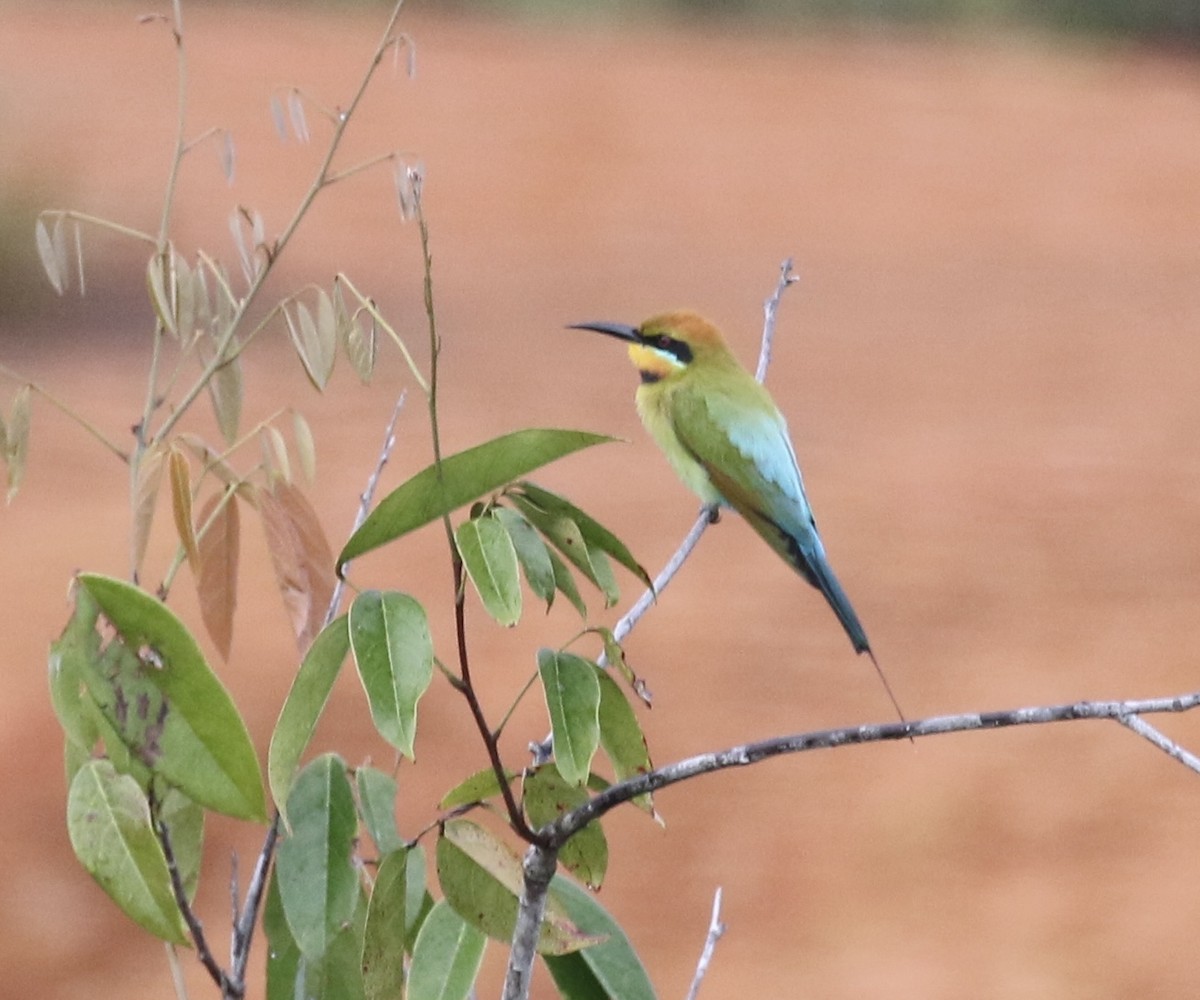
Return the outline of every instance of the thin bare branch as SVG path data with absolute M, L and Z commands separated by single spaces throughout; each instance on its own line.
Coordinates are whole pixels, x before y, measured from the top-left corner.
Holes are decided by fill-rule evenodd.
M 533 844 L 527 849 L 523 862 L 523 888 L 501 1000 L 527 1000 L 530 994 L 532 969 L 549 887 L 557 866 L 557 849 Z
M 782 736 L 697 755 L 611 785 L 578 808 L 562 815 L 552 824 L 538 832 L 559 846 L 575 833 L 616 806 L 631 799 L 704 774 L 733 767 L 748 766 L 776 756 L 866 743 L 917 738 L 941 734 L 1085 720 L 1116 720 L 1131 728 L 1128 718 L 1142 714 L 1186 712 L 1200 706 L 1200 691 L 1161 698 L 1129 701 L 1082 701 L 1057 705 L 1028 707 L 1010 710 L 934 717 L 918 721 L 861 725 Z M 1183 750 L 1173 751 L 1137 727 L 1139 733 L 1191 768 L 1193 764 L 1182 759 Z
M 708 970 L 717 942 L 725 932 L 726 928 L 720 917 L 722 894 L 722 887 L 717 887 L 714 897 L 710 922 L 703 948 L 697 964 L 694 976 L 685 1000 L 696 1000 L 702 982 Z
M 779 279 L 773 292 L 763 303 L 764 322 L 760 353 L 755 376 L 760 383 L 765 381 L 770 362 L 778 308 L 784 292 L 793 284 L 799 280 L 798 276 L 793 274 L 793 258 L 787 258 L 781 263 Z
M 1116 716 L 1118 722 L 1149 741 L 1169 756 L 1195 772 L 1200 773 L 1200 757 L 1183 748 L 1137 714 Z

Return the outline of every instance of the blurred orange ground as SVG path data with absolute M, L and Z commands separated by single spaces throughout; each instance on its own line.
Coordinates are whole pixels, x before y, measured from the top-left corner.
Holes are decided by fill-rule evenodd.
M 631 403 L 635 377 L 613 343 L 560 328 L 582 318 L 635 321 L 659 309 L 689 304 L 719 321 L 749 363 L 757 350 L 761 303 L 784 256 L 794 256 L 803 281 L 784 298 L 770 383 L 789 418 L 827 546 L 910 716 L 1073 700 L 1160 695 L 1200 687 L 1200 338 L 1200 66 L 1175 56 L 1032 37 L 915 36 L 883 31 L 768 35 L 662 26 L 522 25 L 415 13 L 402 21 L 418 44 L 416 79 L 385 69 L 352 133 L 344 164 L 395 148 L 424 163 L 444 356 L 443 432 L 451 450 L 523 425 L 580 426 L 629 438 L 560 463 L 542 479 L 583 500 L 653 567 L 669 556 L 696 508 L 640 431 Z M 626 926 L 664 998 L 685 993 L 719 884 L 727 923 L 703 997 L 1127 998 L 1196 996 L 1200 898 L 1200 779 L 1116 725 L 1087 724 L 948 737 L 789 758 L 663 793 L 664 830 L 631 811 L 608 824 L 613 862 L 601 899 Z M 73 860 L 65 833 L 60 741 L 45 692 L 45 651 L 66 617 L 72 571 L 126 572 L 128 514 L 124 471 L 49 406 L 38 404 L 26 488 L 0 518 L 0 651 L 7 681 L 2 701 L 0 957 L 7 995 L 46 999 L 170 996 L 163 951 L 116 912 Z M 774 734 L 890 717 L 886 698 L 823 604 L 733 517 L 726 518 L 628 642 L 657 699 L 643 720 L 657 761 Z M 173 130 L 174 58 L 163 25 L 134 23 L 144 4 L 0 6 L 0 179 L 39 182 L 51 203 L 154 228 Z M 328 130 L 312 114 L 313 146 L 279 142 L 267 112 L 270 95 L 294 84 L 328 107 L 344 105 L 380 30 L 383 14 L 189 8 L 190 134 L 228 126 L 237 138 L 238 178 L 227 187 L 213 147 L 201 147 L 185 162 L 176 219 L 180 248 L 206 247 L 235 265 L 226 221 L 235 204 L 257 207 L 277 232 L 302 192 Z M 143 262 L 116 240 L 88 233 L 89 299 L 50 301 L 44 316 L 4 327 L 1 354 L 123 440 L 139 409 L 149 309 L 137 292 Z M 340 545 L 396 393 L 411 389 L 385 487 L 428 463 L 427 421 L 394 349 L 372 388 L 360 388 L 345 365 L 318 399 L 277 333 L 248 352 L 248 423 L 296 400 L 316 430 L 321 471 L 313 500 Z M 334 188 L 301 232 L 276 291 L 347 270 L 425 356 L 417 232 L 398 220 L 385 170 Z M 222 671 L 263 748 L 296 661 L 256 530 L 248 528 L 235 654 Z M 402 769 L 401 829 L 420 829 L 446 785 L 484 762 L 455 694 L 437 683 L 423 703 L 418 767 Z M 475 618 L 474 657 L 492 713 L 532 669 L 534 647 L 566 641 L 576 626 L 560 609 L 502 634 Z M 429 605 L 441 654 L 449 656 L 448 567 L 436 530 L 356 566 L 357 581 L 407 588 Z M 212 937 L 224 951 L 229 849 L 248 867 L 260 832 L 213 823 L 201 907 Z M 353 760 L 389 760 L 348 677 L 319 740 Z M 545 722 L 534 700 L 515 719 L 506 751 L 514 764 Z M 1163 718 L 1166 732 L 1200 749 L 1200 719 Z M 149 577 L 169 558 L 169 514 L 161 508 Z M 491 947 L 483 996 L 496 995 L 503 948 Z M 214 995 L 187 955 L 192 997 Z M 176 588 L 179 612 L 195 615 L 189 581 Z

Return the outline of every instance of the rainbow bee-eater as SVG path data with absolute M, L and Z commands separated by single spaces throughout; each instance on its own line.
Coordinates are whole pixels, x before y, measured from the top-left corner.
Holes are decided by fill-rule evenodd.
M 599 332 L 628 342 L 628 354 L 642 381 L 635 394 L 639 417 L 685 484 L 706 504 L 731 507 L 741 515 L 767 544 L 826 598 L 857 652 L 868 654 L 894 705 L 895 700 L 871 649 L 866 632 L 829 563 L 815 522 L 784 418 L 767 390 L 740 364 L 713 323 L 688 310 L 657 314 L 636 327 L 607 321 L 572 324 L 571 328 Z

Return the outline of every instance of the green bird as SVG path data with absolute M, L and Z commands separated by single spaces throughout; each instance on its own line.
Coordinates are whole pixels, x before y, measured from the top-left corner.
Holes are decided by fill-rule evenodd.
M 628 355 L 641 378 L 635 401 L 641 420 L 685 484 L 705 503 L 730 507 L 739 513 L 765 542 L 825 597 L 858 654 L 867 653 L 899 715 L 904 717 L 872 651 L 865 630 L 830 565 L 812 513 L 785 420 L 767 390 L 737 361 L 717 327 L 692 311 L 672 311 L 653 316 L 637 327 L 607 322 L 572 323 L 571 328 L 598 332 L 628 342 Z

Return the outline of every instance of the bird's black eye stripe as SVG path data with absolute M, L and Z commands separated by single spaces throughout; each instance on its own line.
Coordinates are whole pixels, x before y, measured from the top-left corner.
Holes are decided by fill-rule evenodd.
M 660 334 L 647 338 L 647 343 L 671 354 L 682 364 L 689 364 L 693 358 L 693 353 L 689 345 L 685 342 L 665 334 Z

